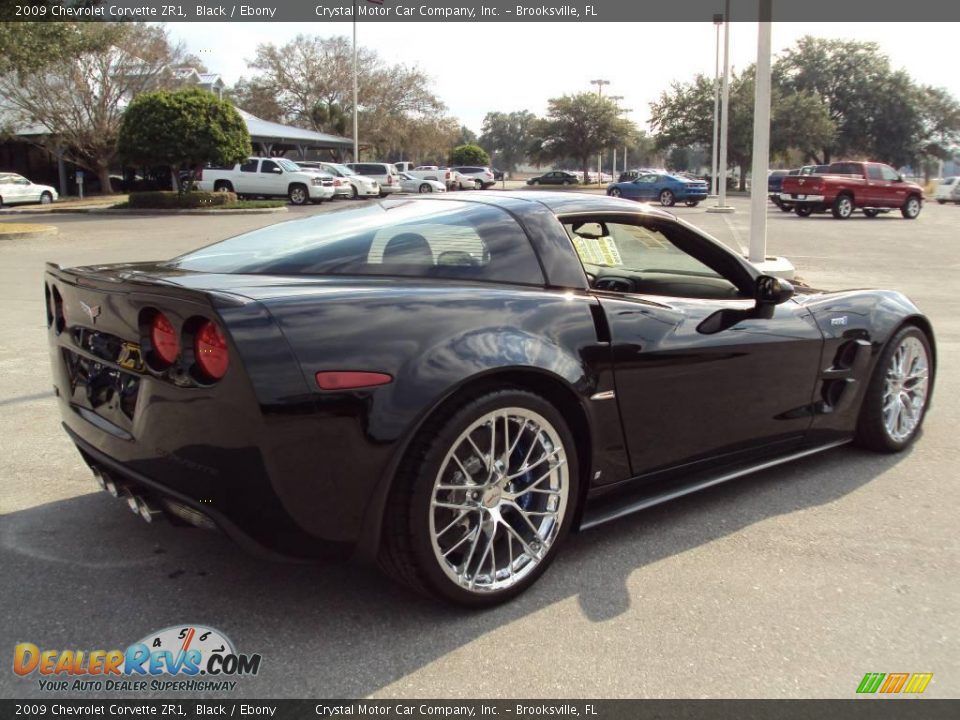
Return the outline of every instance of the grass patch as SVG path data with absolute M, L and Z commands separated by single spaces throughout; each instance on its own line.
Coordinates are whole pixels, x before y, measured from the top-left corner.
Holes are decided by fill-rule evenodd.
M 199 208 L 163 208 L 172 210 L 191 209 L 199 209 L 215 211 L 220 210 L 256 209 L 275 208 L 287 206 L 287 200 L 238 200 L 234 202 L 218 205 Z M 131 209 L 130 202 L 123 202 L 110 206 L 114 209 Z
M 16 223 L 0 223 L 0 235 L 7 234 L 13 234 L 42 231 L 50 229 L 51 226 L 38 224 Z

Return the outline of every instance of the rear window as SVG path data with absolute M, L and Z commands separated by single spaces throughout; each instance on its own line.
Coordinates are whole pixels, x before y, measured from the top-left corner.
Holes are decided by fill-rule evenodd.
M 945 186 L 949 186 L 954 184 L 956 180 L 956 178 L 955 177 L 951 177 L 943 180 L 941 184 Z
M 523 230 L 511 216 L 498 208 L 462 202 L 419 200 L 396 200 L 359 208 L 346 209 L 296 221 L 285 222 L 247 233 L 187 254 L 168 263 L 175 267 L 201 272 L 294 275 L 371 275 L 443 278 L 538 285 L 545 283 L 538 261 Z

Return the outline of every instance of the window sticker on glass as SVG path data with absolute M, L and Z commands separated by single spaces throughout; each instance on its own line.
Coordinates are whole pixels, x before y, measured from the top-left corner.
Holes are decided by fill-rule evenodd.
M 613 267 L 623 265 L 619 251 L 611 237 L 587 238 L 573 236 L 573 242 L 582 262 L 589 264 Z

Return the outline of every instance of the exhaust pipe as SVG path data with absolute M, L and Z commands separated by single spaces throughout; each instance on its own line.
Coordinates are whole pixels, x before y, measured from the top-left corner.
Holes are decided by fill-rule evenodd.
M 140 517 L 147 523 L 152 523 L 163 518 L 163 512 L 143 497 L 137 495 L 136 499 L 137 511 Z

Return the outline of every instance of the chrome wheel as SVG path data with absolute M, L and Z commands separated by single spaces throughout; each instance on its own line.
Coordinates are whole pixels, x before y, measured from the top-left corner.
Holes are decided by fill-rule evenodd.
M 570 485 L 566 451 L 557 429 L 540 414 L 526 408 L 510 407 L 487 413 L 474 422 L 457 438 L 446 455 L 434 482 L 429 512 L 430 537 L 435 559 L 447 577 L 462 588 L 474 593 L 489 593 L 509 588 L 527 577 L 546 557 L 559 534 L 569 502 Z
M 618 188 L 614 188 L 610 191 L 610 195 L 614 197 L 620 197 L 621 195 L 621 190 Z
M 290 189 L 289 194 L 290 202 L 296 205 L 301 205 L 306 203 L 308 197 L 306 189 L 298 185 Z
M 892 355 L 886 373 L 883 394 L 882 414 L 884 428 L 890 439 L 897 443 L 902 443 L 912 436 L 919 424 L 926 406 L 929 378 L 929 363 L 926 349 L 918 338 L 911 336 L 906 336 Z
M 662 206 L 669 207 L 674 205 L 674 197 L 673 193 L 669 190 L 663 190 L 659 196 L 659 200 Z
M 920 200 L 916 197 L 910 197 L 907 201 L 904 207 L 903 212 L 904 217 L 910 219 L 914 219 L 920 214 L 921 206 Z

